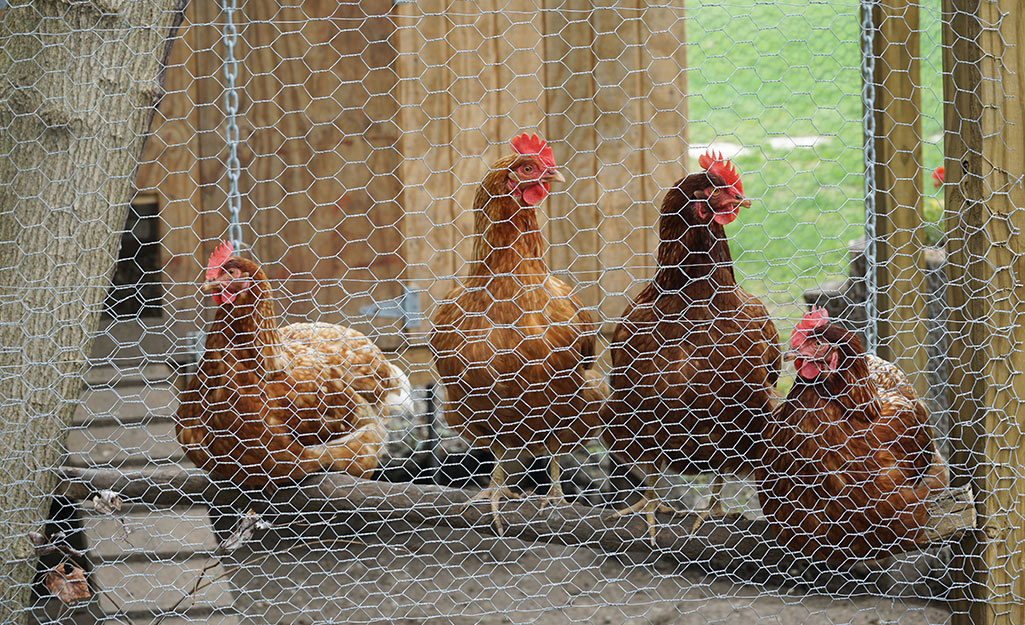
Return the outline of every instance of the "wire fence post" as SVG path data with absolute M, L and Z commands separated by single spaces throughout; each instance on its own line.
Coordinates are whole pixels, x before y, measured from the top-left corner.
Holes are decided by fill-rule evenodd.
M 947 221 L 949 242 L 949 298 L 956 391 L 955 408 L 959 418 L 957 433 L 963 447 L 956 465 L 973 478 L 979 497 L 980 530 L 967 535 L 955 567 L 970 583 L 966 600 L 955 613 L 954 624 L 1009 625 L 1025 622 L 1025 578 L 1022 574 L 1022 551 L 1025 547 L 1025 465 L 1021 435 L 1025 427 L 1025 322 L 1025 290 L 1020 273 L 1025 247 L 1025 159 L 1025 109 L 1019 96 L 1025 84 L 1025 31 L 1022 27 L 1025 7 L 1010 0 L 983 2 L 953 0 L 945 4 L 950 48 L 943 61 L 949 76 L 945 109 L 946 145 Z

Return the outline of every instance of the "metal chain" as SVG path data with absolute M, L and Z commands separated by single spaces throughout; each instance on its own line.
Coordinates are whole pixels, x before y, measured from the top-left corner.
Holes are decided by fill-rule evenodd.
M 866 260 L 865 270 L 866 292 L 865 308 L 866 312 L 866 323 L 864 328 L 865 348 L 868 353 L 875 354 L 877 349 L 878 335 L 876 299 L 878 295 L 877 288 L 875 208 L 876 188 L 875 172 L 876 158 L 874 142 L 876 133 L 875 122 L 875 99 L 873 41 L 875 30 L 873 22 L 873 7 L 876 0 L 861 0 L 862 18 L 861 31 L 862 45 L 861 68 L 863 78 L 862 89 L 863 106 L 864 166 L 865 253 Z
M 228 237 L 235 250 L 243 250 L 242 231 L 240 220 L 241 198 L 239 189 L 240 169 L 240 162 L 238 157 L 239 133 L 238 121 L 239 99 L 236 83 L 238 72 L 238 62 L 235 56 L 238 32 L 234 18 L 237 8 L 237 0 L 223 0 L 222 10 L 225 18 L 223 38 L 225 48 L 224 75 L 226 82 L 224 101 L 226 120 L 226 141 L 229 152 L 227 164 L 227 173 L 229 185 L 227 200 L 229 219 Z

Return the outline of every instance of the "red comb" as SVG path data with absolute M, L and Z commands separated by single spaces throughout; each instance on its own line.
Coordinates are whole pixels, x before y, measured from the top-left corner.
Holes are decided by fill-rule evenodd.
M 214 250 L 209 259 L 206 271 L 206 277 L 208 281 L 216 280 L 219 270 L 223 265 L 233 254 L 233 245 L 229 242 L 223 242 Z
M 539 156 L 543 163 L 549 167 L 556 167 L 553 151 L 542 138 L 535 134 L 530 135 L 524 133 L 511 139 L 510 143 L 515 152 L 524 155 L 535 155 Z
M 828 314 L 825 308 L 819 308 L 813 307 L 810 311 L 806 313 L 796 326 L 790 338 L 790 344 L 792 349 L 798 349 L 805 341 L 809 332 L 816 328 L 829 323 L 829 319 Z
M 732 187 L 739 193 L 743 194 L 743 189 L 741 180 L 739 174 L 731 162 L 723 157 L 721 153 L 715 153 L 710 148 L 707 152 L 699 157 L 699 165 L 706 171 L 717 175 L 723 179 L 727 185 Z
M 945 170 L 944 166 L 939 166 L 932 174 L 932 178 L 934 182 L 934 187 L 938 188 L 945 183 Z

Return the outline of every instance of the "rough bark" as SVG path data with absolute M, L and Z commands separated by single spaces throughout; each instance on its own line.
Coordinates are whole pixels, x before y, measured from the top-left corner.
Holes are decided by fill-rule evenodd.
M 0 623 L 23 622 L 34 570 L 26 532 L 40 530 L 55 481 L 51 472 L 60 458 L 65 433 L 81 390 L 80 380 L 116 253 L 116 232 L 122 227 L 130 199 L 132 182 L 142 144 L 160 94 L 164 62 L 181 15 L 182 0 L 24 0 L 10 4 L 0 23 L 0 323 L 0 499 L 5 503 L 0 518 Z

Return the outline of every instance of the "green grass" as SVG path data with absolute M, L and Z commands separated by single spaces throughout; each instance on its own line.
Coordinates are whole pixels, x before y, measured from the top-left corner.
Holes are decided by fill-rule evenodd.
M 859 2 L 851 0 L 830 0 L 815 2 L 774 2 L 746 0 L 702 1 L 687 4 L 690 136 L 691 143 L 728 142 L 745 145 L 746 153 L 734 160 L 743 177 L 745 191 L 755 204 L 728 228 L 738 269 L 746 287 L 781 306 L 796 301 L 805 289 L 846 275 L 846 243 L 864 233 L 862 107 L 859 40 L 860 24 Z M 931 142 L 942 129 L 939 24 L 939 0 L 925 0 L 921 12 L 922 38 L 923 136 Z M 813 147 L 774 149 L 767 141 L 773 137 L 825 136 L 830 139 Z M 928 169 L 941 164 L 941 144 L 927 144 L 923 160 Z

